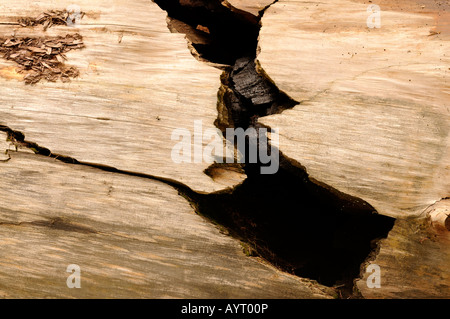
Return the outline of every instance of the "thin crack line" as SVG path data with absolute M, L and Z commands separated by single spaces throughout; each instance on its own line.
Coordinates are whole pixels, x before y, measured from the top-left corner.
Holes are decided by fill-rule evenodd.
M 143 178 L 161 182 L 178 190 L 186 194 L 202 194 L 204 193 L 195 191 L 187 185 L 177 180 L 165 177 L 149 174 L 131 171 L 123 170 L 110 166 L 98 163 L 92 163 L 78 160 L 72 157 L 60 154 L 54 153 L 49 149 L 41 146 L 36 143 L 25 140 L 25 136 L 22 132 L 16 131 L 4 125 L 0 125 L 0 131 L 6 132 L 10 141 L 17 147 L 23 147 L 32 150 L 37 155 L 52 158 L 67 164 L 79 165 L 97 169 L 108 172 Z M 207 194 L 224 194 L 232 192 L 233 188 L 227 188 L 225 189 L 216 191 Z M 11 160 L 9 159 L 5 161 Z

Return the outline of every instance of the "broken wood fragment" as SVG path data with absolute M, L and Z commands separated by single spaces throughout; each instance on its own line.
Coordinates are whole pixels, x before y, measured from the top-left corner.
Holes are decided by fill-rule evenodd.
M 427 209 L 426 213 L 429 217 L 433 226 L 438 229 L 450 231 L 450 199 L 445 199 L 433 205 Z

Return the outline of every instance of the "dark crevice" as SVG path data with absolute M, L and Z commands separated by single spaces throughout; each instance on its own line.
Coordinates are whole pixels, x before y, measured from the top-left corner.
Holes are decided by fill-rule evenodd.
M 261 163 L 250 164 L 246 157 L 244 168 L 248 178 L 231 193 L 211 194 L 204 195 L 185 190 L 181 193 L 188 198 L 198 213 L 225 227 L 230 234 L 244 242 L 246 254 L 260 256 L 281 269 L 301 277 L 313 279 L 322 284 L 336 288 L 340 297 L 360 297 L 354 289 L 354 280 L 360 276 L 361 266 L 377 252 L 377 243 L 381 238 L 385 238 L 394 225 L 395 219 L 377 214 L 372 206 L 360 199 L 344 194 L 333 188 L 310 179 L 304 167 L 280 153 L 279 168 L 277 174 L 265 175 L 260 174 Z M 220 6 L 220 1 L 181 1 L 154 1 L 168 12 L 169 18 L 176 19 L 191 26 L 190 32 L 179 28 L 178 32 L 185 32 L 200 57 L 214 63 L 228 64 L 221 77 L 221 86 L 218 93 L 218 117 L 215 124 L 225 135 L 226 128 L 261 128 L 258 118 L 284 111 L 299 104 L 278 89 L 258 64 L 256 59 L 260 22 L 260 18 L 253 20 Z M 196 38 L 191 31 L 200 26 L 207 27 L 209 34 L 202 34 L 202 45 L 195 45 Z
M 360 274 L 360 266 L 376 246 L 377 239 L 385 238 L 394 225 L 394 219 L 376 214 L 375 210 L 366 202 L 328 190 L 312 182 L 304 171 L 293 165 L 286 158 L 281 158 L 279 171 L 273 175 L 249 174 L 248 178 L 230 194 L 220 194 L 202 195 L 194 193 L 188 194 L 198 213 L 213 219 L 217 223 L 226 227 L 231 234 L 248 243 L 255 253 L 284 270 L 304 278 L 310 278 L 328 286 L 341 286 L 341 293 L 347 296 L 352 295 L 353 281 Z
M 218 0 L 154 0 L 163 10 L 167 11 L 170 19 L 175 19 L 181 21 L 191 27 L 187 35 L 196 51 L 205 59 L 212 62 L 220 64 L 233 65 L 238 58 L 248 55 L 255 55 L 256 51 L 259 28 L 258 19 L 252 15 L 241 11 L 233 11 L 226 7 Z M 202 37 L 202 41 L 196 41 L 197 37 Z M 180 30 L 181 33 L 186 30 Z
M 232 68 L 225 70 L 221 77 L 222 86 L 219 90 L 218 97 L 218 109 L 219 115 L 216 121 L 215 125 L 223 131 L 227 128 L 233 128 L 241 127 L 245 129 L 249 127 L 259 127 L 257 122 L 258 118 L 273 114 L 280 113 L 285 110 L 294 107 L 298 103 L 279 90 L 262 72 L 257 70 L 257 63 L 253 57 L 246 56 L 237 60 Z
M 22 132 L 12 129 L 7 126 L 0 124 L 0 132 L 5 132 L 7 135 L 7 141 L 12 142 L 10 143 L 16 146 L 16 150 L 21 147 L 30 149 L 36 154 L 57 159 L 63 162 L 67 163 L 76 164 L 80 164 L 77 160 L 71 157 L 66 156 L 52 153 L 49 149 L 41 146 L 36 143 L 25 140 L 25 136 Z
M 213 64 L 218 64 L 224 71 L 221 77 L 222 85 L 219 91 L 219 116 L 215 124 L 222 130 L 229 127 L 241 127 L 245 129 L 251 126 L 255 126 L 259 117 L 279 113 L 298 104 L 276 87 L 258 64 L 256 59 L 260 27 L 260 18 L 268 7 L 261 10 L 259 18 L 238 9 L 232 10 L 222 4 L 220 0 L 211 1 L 201 0 L 154 0 L 163 10 L 167 11 L 169 20 L 168 27 L 173 32 L 178 32 L 186 34 L 187 39 L 196 52 L 195 56 Z

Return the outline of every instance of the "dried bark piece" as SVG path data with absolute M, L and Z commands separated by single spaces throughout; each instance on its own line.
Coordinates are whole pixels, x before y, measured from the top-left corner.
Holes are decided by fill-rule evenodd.
M 33 27 L 38 25 L 42 25 L 44 30 L 45 31 L 54 25 L 68 25 L 69 17 L 70 13 L 66 10 L 52 10 L 40 14 L 37 18 L 26 17 L 20 18 L 18 22 L 22 27 Z M 86 13 L 80 11 L 78 19 L 82 19 Z
M 36 83 L 43 79 L 54 82 L 59 78 L 62 82 L 67 82 L 79 75 L 79 71 L 73 67 L 68 67 L 64 64 L 66 59 L 64 54 L 72 50 L 80 49 L 84 48 L 83 37 L 78 34 L 69 34 L 64 37 L 60 36 L 51 38 L 20 38 L 12 37 L 5 39 L 0 39 L 0 53 L 2 53 L 5 59 L 14 61 L 21 66 L 20 71 L 24 73 L 32 71 L 24 77 L 25 83 L 30 84 Z

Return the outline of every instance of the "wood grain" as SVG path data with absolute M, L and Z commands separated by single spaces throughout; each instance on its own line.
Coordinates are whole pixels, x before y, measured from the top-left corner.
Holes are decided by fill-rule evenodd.
M 169 186 L 148 179 L 107 172 L 85 166 L 66 164 L 42 156 L 12 152 L 9 162 L 0 162 L 0 264 L 0 297 L 7 298 L 330 298 L 332 290 L 284 273 L 243 254 L 238 241 L 220 232 L 218 228 L 195 213 L 188 203 Z M 81 288 L 67 288 L 66 280 L 70 274 L 66 272 L 67 265 L 77 264 L 81 270 Z
M 439 230 L 446 231 L 444 230 L 450 231 L 450 199 L 445 199 L 429 207 L 426 212 L 427 216 L 429 216 L 431 223 L 433 227 Z
M 72 2 L 64 1 L 13 1 L 7 0 L 0 3 L 0 33 L 5 35 L 28 36 L 54 36 L 79 31 L 87 48 L 67 54 L 69 64 L 79 67 L 81 76 L 70 83 L 40 83 L 34 86 L 24 86 L 11 61 L 0 61 L 0 123 L 25 134 L 26 139 L 49 149 L 54 153 L 73 157 L 80 161 L 111 166 L 121 170 L 159 176 L 184 183 L 196 191 L 205 193 L 225 190 L 241 183 L 246 176 L 242 174 L 224 174 L 222 178 L 214 180 L 202 172 L 211 164 L 206 162 L 175 164 L 171 158 L 171 150 L 179 140 L 170 140 L 173 130 L 179 128 L 188 130 L 194 134 L 194 120 L 202 120 L 203 130 L 215 129 L 214 122 L 216 116 L 217 92 L 220 86 L 220 71 L 195 60 L 190 53 L 183 35 L 170 33 L 166 24 L 166 13 L 151 1 L 134 1 L 132 5 L 124 0 L 106 1 L 93 1 L 82 0 L 76 2 L 86 14 L 77 28 L 62 26 L 49 28 L 44 34 L 41 27 L 25 28 L 9 24 L 24 16 L 35 17 L 48 10 L 65 8 Z M 203 146 L 210 142 L 205 140 Z
M 450 270 L 448 266 L 450 262 L 450 231 L 437 231 L 431 227 L 429 220 L 425 219 L 413 220 L 397 220 L 396 224 L 387 239 L 382 240 L 379 254 L 365 266 L 376 263 L 380 268 L 380 288 L 368 288 L 367 281 L 371 273 L 365 272 L 361 280 L 356 281 L 358 288 L 365 298 L 397 298 L 412 299 L 439 298 L 446 299 L 450 298 Z
M 366 21 L 369 16 L 367 9 L 369 4 L 361 1 L 337 0 L 324 2 L 316 1 L 304 2 L 281 0 L 270 7 L 263 17 L 260 38 L 261 53 L 258 58 L 263 69 L 279 88 L 301 104 L 288 111 L 261 119 L 261 123 L 280 130 L 280 150 L 288 157 L 296 160 L 304 166 L 312 178 L 343 192 L 366 200 L 381 214 L 397 217 L 420 215 L 428 206 L 450 195 L 450 45 L 450 33 L 448 25 L 449 2 L 443 2 L 438 6 L 432 1 L 381 1 L 381 28 L 368 28 Z

